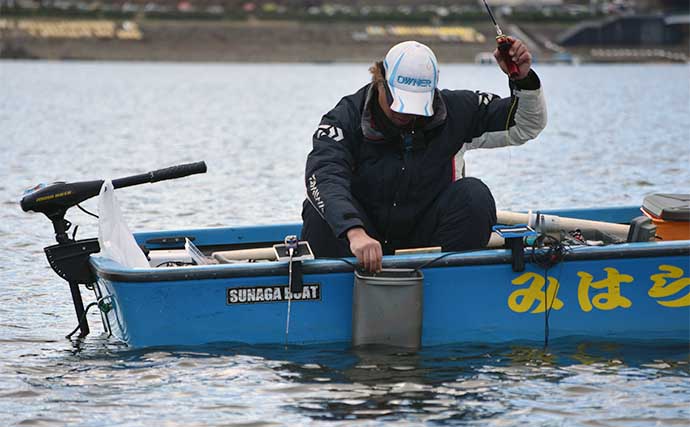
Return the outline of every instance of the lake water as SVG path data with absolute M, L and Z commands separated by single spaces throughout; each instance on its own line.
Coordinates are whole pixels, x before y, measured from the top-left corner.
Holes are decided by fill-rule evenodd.
M 366 64 L 306 65 L 0 62 L 0 232 L 3 262 L 0 266 L 0 425 L 164 425 L 168 426 L 373 425 L 532 425 L 645 426 L 690 424 L 690 376 L 688 343 L 556 340 L 544 354 L 539 343 L 469 343 L 427 348 L 415 354 L 386 351 L 354 351 L 343 345 L 298 347 L 221 345 L 199 347 L 132 350 L 98 335 L 99 317 L 90 317 L 94 333 L 83 342 L 74 344 L 63 338 L 76 324 L 67 286 L 49 268 L 41 249 L 52 243 L 52 229 L 46 217 L 24 214 L 17 205 L 22 191 L 39 182 L 115 178 L 180 163 L 206 160 L 209 173 L 180 180 L 117 190 L 129 226 L 135 230 L 298 221 L 304 192 L 303 167 L 319 118 L 344 95 L 355 91 L 368 80 Z M 569 67 L 536 66 L 545 90 L 549 113 L 549 126 L 537 140 L 520 147 L 469 153 L 467 174 L 482 178 L 493 190 L 499 209 L 514 209 L 638 205 L 648 193 L 690 191 L 690 68 L 686 65 L 617 65 Z M 441 66 L 441 87 L 477 89 L 507 95 L 507 83 L 495 68 L 466 65 Z M 83 237 L 96 235 L 96 223 L 77 210 L 69 215 Z M 94 200 L 83 205 L 96 210 Z

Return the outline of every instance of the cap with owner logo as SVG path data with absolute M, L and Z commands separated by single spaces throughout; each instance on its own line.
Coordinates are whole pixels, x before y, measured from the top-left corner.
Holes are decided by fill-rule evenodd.
M 439 72 L 438 63 L 432 50 L 425 45 L 415 41 L 406 41 L 393 46 L 386 55 L 384 62 L 384 66 L 386 73 L 386 80 L 393 97 L 392 110 L 401 113 L 429 116 L 433 116 L 433 103 L 434 95 L 438 82 Z

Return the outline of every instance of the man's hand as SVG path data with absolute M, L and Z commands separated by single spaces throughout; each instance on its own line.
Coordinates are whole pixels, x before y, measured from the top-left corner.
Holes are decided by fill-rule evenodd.
M 376 240 L 370 237 L 363 228 L 358 227 L 347 230 L 347 237 L 350 243 L 350 250 L 357 258 L 360 264 L 362 264 L 367 271 L 374 272 L 380 272 L 382 268 L 382 248 L 380 243 Z
M 514 63 L 518 66 L 519 74 L 515 80 L 519 80 L 526 77 L 531 67 L 532 57 L 527 48 L 520 40 L 507 36 L 507 38 L 512 44 L 508 52 Z M 509 74 L 507 66 L 501 57 L 498 48 L 493 53 L 493 54 L 501 69 L 504 73 Z

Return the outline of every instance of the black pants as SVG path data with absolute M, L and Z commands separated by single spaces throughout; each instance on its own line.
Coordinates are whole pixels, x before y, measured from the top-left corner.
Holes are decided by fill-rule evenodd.
M 494 200 L 488 187 L 480 179 L 465 177 L 451 184 L 435 201 L 429 210 L 423 215 L 405 241 L 385 242 L 361 207 L 356 206 L 364 223 L 364 227 L 368 234 L 381 242 L 384 254 L 392 254 L 396 249 L 418 247 L 441 246 L 444 251 L 457 251 L 482 248 L 488 243 L 492 226 L 496 224 L 496 209 Z M 304 201 L 302 214 L 303 222 L 301 239 L 308 241 L 316 257 L 349 257 L 353 256 L 349 248 L 349 242 L 344 238 L 338 239 L 328 224 L 320 215 L 308 200 Z

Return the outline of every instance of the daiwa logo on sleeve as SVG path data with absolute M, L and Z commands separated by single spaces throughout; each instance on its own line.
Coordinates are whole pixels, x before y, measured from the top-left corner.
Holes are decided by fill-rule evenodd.
M 396 81 L 400 84 L 418 87 L 423 88 L 432 87 L 432 81 L 429 79 L 421 79 L 400 75 L 398 75 Z
M 315 134 L 315 138 L 318 139 L 324 137 L 328 137 L 334 141 L 339 142 L 343 140 L 344 138 L 342 129 L 333 125 L 323 124 L 319 125 Z
M 490 93 L 478 91 L 475 91 L 478 97 L 478 105 L 487 105 L 493 101 L 493 100 L 501 98 L 498 95 Z

